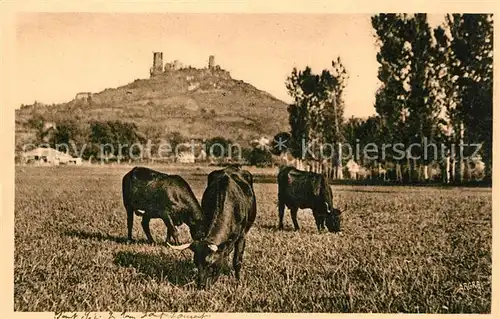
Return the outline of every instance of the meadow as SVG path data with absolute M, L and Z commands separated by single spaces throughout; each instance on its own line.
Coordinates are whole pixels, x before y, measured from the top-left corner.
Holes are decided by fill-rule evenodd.
M 248 236 L 243 262 L 241 283 L 236 284 L 229 261 L 221 277 L 209 291 L 195 290 L 192 253 L 173 251 L 164 245 L 166 231 L 162 220 L 151 220 L 151 230 L 158 244 L 148 245 L 138 217 L 134 222 L 134 237 L 138 242 L 126 244 L 126 216 L 121 197 L 121 178 L 131 167 L 108 168 L 98 167 L 16 167 L 15 186 L 15 218 L 14 311 L 185 311 L 208 312 L 270 312 L 491 313 L 491 277 L 492 197 L 491 188 L 414 187 L 406 186 L 332 186 L 335 204 L 348 207 L 344 213 L 342 234 L 318 233 L 310 210 L 298 211 L 300 231 L 294 232 L 288 210 L 285 215 L 285 231 L 277 231 L 277 185 L 272 182 L 254 184 L 258 207 L 257 219 Z M 180 174 L 187 180 L 200 201 L 206 184 L 206 171 L 196 174 L 185 171 Z M 181 226 L 182 241 L 190 240 L 186 226 Z

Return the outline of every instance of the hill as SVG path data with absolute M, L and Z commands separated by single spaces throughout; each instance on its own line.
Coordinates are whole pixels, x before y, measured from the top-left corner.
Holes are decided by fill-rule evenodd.
M 233 79 L 228 72 L 219 68 L 213 69 L 197 69 L 189 67 L 175 70 L 167 70 L 148 79 L 137 79 L 127 85 L 93 94 L 90 99 L 78 97 L 66 103 L 55 105 L 27 105 L 16 111 L 16 144 L 28 142 L 35 133 L 29 121 L 40 117 L 46 122 L 56 122 L 72 119 L 84 124 L 94 120 L 118 120 L 135 123 L 140 131 L 149 138 L 164 137 L 173 132 L 178 132 L 188 138 L 208 138 L 220 136 L 245 145 L 252 139 L 262 136 L 272 136 L 280 131 L 288 130 L 288 121 L 287 104 L 243 81 Z

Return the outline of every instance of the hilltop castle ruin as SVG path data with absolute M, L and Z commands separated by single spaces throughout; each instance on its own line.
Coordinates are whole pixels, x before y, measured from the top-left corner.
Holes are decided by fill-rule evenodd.
M 153 65 L 150 69 L 150 75 L 151 77 L 159 75 L 169 71 L 179 70 L 185 67 L 179 60 L 175 60 L 171 62 L 168 62 L 163 65 L 163 52 L 153 52 Z M 220 66 L 215 64 L 215 56 L 210 54 L 208 61 L 208 65 L 207 70 L 221 70 Z
M 197 90 L 219 89 L 224 86 L 225 81 L 231 81 L 230 73 L 219 66 L 215 64 L 215 56 L 210 54 L 207 65 L 201 69 L 194 68 L 190 66 L 183 65 L 178 59 L 164 64 L 163 57 L 163 52 L 153 52 L 153 64 L 150 68 L 150 80 L 155 83 L 165 82 L 169 82 L 169 90 L 176 92 L 191 92 Z M 72 101 L 80 106 L 104 103 L 114 103 L 118 100 L 123 101 L 134 101 L 138 99 L 135 95 L 134 90 L 142 85 L 143 80 L 138 79 L 122 88 L 112 89 L 106 89 L 103 91 L 95 94 L 90 92 L 79 92 Z

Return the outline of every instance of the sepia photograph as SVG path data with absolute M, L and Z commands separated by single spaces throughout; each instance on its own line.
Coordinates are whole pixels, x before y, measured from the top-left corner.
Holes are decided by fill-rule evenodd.
M 493 164 L 493 110 L 494 12 L 376 12 L 370 13 L 322 12 L 309 13 L 287 12 L 43 12 L 16 12 L 13 18 L 12 72 L 13 148 L 13 288 L 13 312 L 54 312 L 54 318 L 78 318 L 75 313 L 106 312 L 105 318 L 148 318 L 125 313 L 184 313 L 185 318 L 206 318 L 218 313 L 492 314 Z

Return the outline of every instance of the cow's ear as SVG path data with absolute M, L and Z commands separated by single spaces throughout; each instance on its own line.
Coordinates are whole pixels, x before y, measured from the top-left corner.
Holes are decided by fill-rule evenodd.
M 210 185 L 213 179 L 213 172 L 212 172 L 208 174 L 207 179 L 207 185 Z
M 251 185 L 253 186 L 253 177 L 251 173 L 245 170 L 244 170 L 240 172 L 242 173 L 241 174 L 246 181 Z

